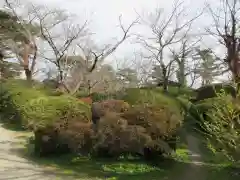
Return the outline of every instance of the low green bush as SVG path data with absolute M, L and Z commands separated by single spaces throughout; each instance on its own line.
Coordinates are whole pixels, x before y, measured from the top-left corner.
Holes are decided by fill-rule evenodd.
M 10 118 L 14 122 L 19 124 L 19 125 L 34 131 L 34 135 L 35 151 L 40 154 L 63 153 L 72 151 L 74 140 L 78 142 L 81 136 L 77 135 L 83 130 L 75 131 L 79 123 L 90 123 L 91 119 L 91 107 L 78 99 L 64 94 L 60 96 L 55 95 L 49 96 L 49 91 L 47 91 L 40 85 L 27 82 L 23 80 L 7 80 L 1 84 L 2 86 L 0 93 L 0 104 L 1 108 L 0 113 L 5 116 L 4 119 L 9 122 Z M 69 131 L 73 132 L 78 137 L 69 136 Z
M 81 101 L 77 99 L 67 95 L 62 95 L 64 96 L 57 96 L 41 97 L 33 99 L 27 103 L 25 104 L 24 113 L 24 117 L 27 121 L 29 125 L 33 125 L 34 127 L 35 128 L 48 126 L 57 123 L 61 123 L 70 120 L 74 119 L 78 119 L 84 122 L 89 122 L 91 117 L 90 106 Z
M 208 135 L 207 137 L 215 147 L 217 150 L 222 152 L 230 158 L 230 159 L 239 161 L 240 159 L 240 107 L 240 103 L 238 99 L 232 99 L 234 98 L 227 96 L 228 97 L 224 96 L 225 97 L 221 97 L 215 98 L 215 99 L 212 103 L 212 107 L 207 110 L 206 113 L 205 121 L 204 121 L 202 126 L 207 133 L 208 131 Z
M 44 93 L 37 88 L 39 88 L 38 84 L 37 86 L 24 80 L 19 80 L 11 79 L 6 81 L 1 84 L 0 95 L 0 100 L 1 108 L 0 112 L 1 114 L 4 118 L 3 119 L 19 124 L 21 124 L 24 119 L 23 118 L 23 113 L 25 108 L 25 104 L 33 99 L 41 97 L 45 97 Z
M 240 160 L 240 145 L 239 147 L 240 141 L 240 99 L 234 98 L 223 90 L 217 94 L 217 97 L 205 99 L 195 104 L 192 104 L 187 114 L 188 120 L 192 121 L 197 131 L 201 133 L 213 147 L 218 153 L 224 154 L 231 160 Z
M 218 94 L 222 92 L 220 91 L 224 91 L 224 93 L 232 96 L 232 97 L 236 97 L 237 93 L 236 88 L 231 84 L 222 83 L 218 83 L 216 84 L 212 84 L 200 87 L 200 88 L 196 90 L 196 101 L 199 101 L 210 98 L 218 97 Z
M 133 89 L 128 89 L 125 91 L 125 95 L 121 98 L 130 104 L 132 105 L 139 104 L 150 104 L 154 105 L 163 104 L 169 106 L 173 107 L 171 108 L 176 108 L 178 109 L 179 107 L 177 103 L 174 99 L 163 94 L 161 90 L 159 89 L 143 89 L 131 88 Z
M 93 102 L 98 102 L 110 99 L 112 99 L 113 95 L 106 94 L 100 93 L 92 93 L 91 95 Z
M 100 93 L 94 92 L 89 95 L 89 93 L 84 91 L 79 91 L 73 95 L 78 98 L 88 97 L 90 96 L 92 98 L 93 102 L 99 102 L 107 100 L 112 99 L 120 100 L 122 97 L 122 92 L 110 93 Z

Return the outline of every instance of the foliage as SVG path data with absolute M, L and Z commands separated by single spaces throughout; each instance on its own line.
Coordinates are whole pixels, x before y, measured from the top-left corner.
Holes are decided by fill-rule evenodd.
M 0 35 L 1 33 L 0 39 L 5 41 L 6 40 L 11 39 L 16 42 L 23 41 L 27 40 L 28 36 L 25 31 L 24 28 L 26 26 L 30 33 L 37 33 L 39 30 L 38 26 L 37 26 L 30 24 L 22 24 L 16 16 L 9 12 L 4 10 L 0 10 L 0 25 L 1 23 L 0 30 Z
M 32 125 L 36 128 L 48 126 L 50 126 L 56 123 L 58 124 L 67 123 L 70 121 L 75 119 L 80 120 L 83 122 L 89 122 L 91 114 L 89 105 L 88 105 L 83 102 L 69 96 L 65 95 L 59 97 L 58 96 L 54 97 L 55 96 L 49 97 L 42 97 L 36 98 L 32 100 L 25 104 L 24 112 L 25 116 L 25 118 L 28 122 L 28 124 Z
M 161 89 L 155 88 L 157 89 L 142 89 L 132 88 L 126 90 L 124 96 L 123 95 L 123 100 L 124 100 L 130 104 L 134 105 L 135 104 L 144 104 L 146 103 L 155 105 L 159 104 L 163 104 L 168 105 L 174 107 L 172 108 L 177 107 L 176 102 L 175 100 L 163 94 Z
M 188 113 L 186 114 L 185 121 L 194 126 L 198 132 L 200 132 L 206 138 L 216 151 L 216 152 L 220 152 L 224 154 L 229 158 L 233 160 L 239 160 L 239 145 L 240 139 L 239 132 L 240 122 L 239 118 L 240 112 L 239 100 L 234 98 L 222 89 L 219 94 L 218 92 L 216 97 L 210 98 L 200 101 L 196 104 L 191 104 L 188 108 Z
M 103 101 L 108 99 L 112 99 L 113 95 L 111 95 L 100 93 L 92 93 L 91 96 L 93 100 L 93 102 L 96 102 Z
M 28 121 L 29 126 L 34 127 L 35 141 L 35 151 L 41 155 L 47 155 L 51 154 L 58 153 L 74 152 L 78 150 L 84 142 L 89 143 L 86 135 L 87 129 L 90 133 L 90 126 L 83 126 L 86 125 L 90 122 L 91 116 L 90 106 L 79 100 L 75 98 L 65 95 L 60 96 L 52 96 L 45 98 L 40 98 L 36 99 L 26 104 L 25 113 L 25 117 Z M 48 140 L 43 140 L 45 136 Z
M 44 80 L 43 81 L 43 85 L 44 87 L 52 90 L 57 89 L 58 85 L 58 81 L 55 79 L 46 79 Z
M 97 102 L 93 103 L 93 107 L 94 109 L 93 113 L 96 113 L 92 115 L 95 116 L 95 114 L 99 117 L 105 116 L 104 115 L 108 112 L 112 112 L 121 113 L 128 110 L 130 107 L 130 105 L 126 102 L 122 100 L 118 100 L 110 99 L 109 100 L 101 101 L 102 102 Z
M 30 83 L 24 80 L 19 80 L 9 79 L 2 83 L 1 94 L 1 105 L 4 106 L 0 111 L 9 117 L 12 115 L 14 116 L 12 118 L 16 120 L 16 118 L 14 115 L 18 114 L 20 119 L 26 121 L 23 123 L 28 123 L 31 121 L 37 120 L 41 124 L 41 120 L 45 121 L 44 120 L 47 116 L 51 114 L 50 120 L 54 115 L 56 119 L 56 114 L 58 114 L 60 110 L 64 110 L 62 109 L 69 110 L 66 108 L 74 108 L 75 111 L 79 106 L 84 107 L 82 102 L 76 99 L 69 96 L 64 95 L 59 97 L 57 96 L 48 96 L 45 90 L 41 84 L 35 83 Z
M 212 83 L 214 79 L 214 77 L 218 75 L 219 73 L 219 64 L 216 64 L 216 63 L 218 59 L 214 57 L 214 55 L 212 51 L 208 49 L 202 49 L 204 50 L 197 49 L 197 56 L 199 57 L 194 57 L 200 60 L 199 66 L 196 70 L 199 75 L 201 76 L 202 80 L 202 85 L 208 85 Z
M 168 94 L 173 97 L 182 97 L 188 99 L 189 99 L 193 97 L 195 97 L 195 91 L 194 93 L 193 89 L 185 87 L 182 88 L 174 87 L 169 86 L 168 90 Z
M 21 73 L 21 68 L 19 64 L 13 62 L 9 62 L 2 59 L 1 58 L 0 56 L 0 77 L 3 78 L 12 78 L 20 75 Z M 1 57 L 1 53 L 0 51 L 0 55 Z
M 68 147 L 72 153 L 82 153 L 87 154 L 91 153 L 92 148 L 93 146 L 93 142 L 94 132 L 92 127 L 92 123 L 82 122 L 78 120 L 74 120 L 76 121 L 70 121 L 66 129 L 61 129 L 59 132 L 59 137 L 61 144 L 66 143 Z
M 169 108 L 162 106 L 140 105 L 132 107 L 127 111 L 120 114 L 118 113 L 108 112 L 102 117 L 97 125 L 96 144 L 95 142 L 94 150 L 102 156 L 110 155 L 111 156 L 119 156 L 125 154 L 139 155 L 148 159 L 150 158 L 152 160 L 163 154 L 171 153 L 172 150 L 171 145 L 169 140 L 176 134 L 176 130 L 180 127 L 182 118 L 180 113 L 172 111 Z
M 174 109 L 170 109 L 168 106 L 162 105 L 137 105 L 133 107 L 130 110 L 123 113 L 122 117 L 128 120 L 129 125 L 139 125 L 144 127 L 154 138 L 166 138 L 170 137 L 175 133 L 177 128 L 180 127 L 182 120 L 183 120 L 181 115 L 179 111 L 175 111 Z
M 222 152 L 231 158 L 235 160 L 239 160 L 240 151 L 239 153 L 240 145 L 239 147 L 240 139 L 240 135 L 239 137 L 240 131 L 240 118 L 239 120 L 240 114 L 240 107 L 239 100 L 233 100 L 231 97 L 227 96 L 224 96 L 216 98 L 215 99 L 212 104 L 212 108 L 208 109 L 206 113 L 206 119 L 203 124 L 203 128 L 209 133 L 209 139 L 213 144 L 216 148 L 217 150 Z
M 111 99 L 121 99 L 122 97 L 123 92 L 107 93 L 102 93 L 94 92 L 89 95 L 89 93 L 84 91 L 79 91 L 75 93 L 74 96 L 78 98 L 87 97 L 91 96 L 91 97 L 94 103 L 95 102 L 99 102 Z
M 94 152 L 99 156 L 116 156 L 118 157 L 127 153 L 135 155 L 136 154 L 143 154 L 143 150 L 147 143 L 149 142 L 150 138 L 148 135 L 144 134 L 144 129 L 140 127 L 135 126 L 128 126 L 128 124 L 127 120 L 120 117 L 117 113 L 113 113 L 109 112 L 105 116 L 101 118 L 98 124 L 98 127 L 96 135 L 96 142 L 94 146 Z
M 215 84 L 214 84 L 203 86 L 196 90 L 196 101 L 204 100 L 204 99 L 217 97 L 221 90 L 224 90 L 225 93 L 230 94 L 235 98 L 237 93 L 235 87 L 231 84 L 221 83 L 217 83 Z
M 44 155 L 54 154 L 57 150 L 60 153 L 69 152 L 90 154 L 102 157 L 119 157 L 122 155 L 128 155 L 130 154 L 153 159 L 164 154 L 171 153 L 172 149 L 171 142 L 174 138 L 177 130 L 181 124 L 182 117 L 179 111 L 175 112 L 167 107 L 163 106 L 158 106 L 142 105 L 131 107 L 123 101 L 117 100 L 108 100 L 97 103 L 102 107 L 104 112 L 96 125 L 90 123 L 79 116 L 76 118 L 66 115 L 64 117 L 59 116 L 60 112 L 52 115 L 51 106 L 56 107 L 55 103 L 51 103 L 60 97 L 52 97 L 47 100 L 45 100 L 38 104 L 44 107 L 43 111 L 35 104 L 30 105 L 34 109 L 34 113 L 28 113 L 35 119 L 40 119 L 42 120 L 37 122 L 38 128 L 35 132 L 36 139 L 35 144 L 37 151 Z M 71 113 L 73 115 L 72 109 L 74 109 L 71 104 L 71 109 L 65 107 L 66 111 Z M 45 142 L 40 139 L 46 136 L 50 139 Z M 62 105 L 58 105 L 58 110 L 61 110 L 63 101 L 59 101 Z M 61 118 L 61 121 L 57 121 L 56 117 Z M 64 102 L 73 103 L 65 99 Z M 31 107 L 28 111 L 32 111 Z M 174 143 L 176 144 L 176 138 Z
M 68 147 L 68 152 L 79 153 L 91 153 L 94 144 L 98 144 L 94 137 L 101 137 L 98 135 L 94 134 L 92 126 L 94 126 L 90 122 L 91 114 L 89 105 L 84 103 L 77 99 L 68 96 L 64 96 L 58 97 L 48 97 L 48 99 L 43 99 L 43 101 L 35 99 L 34 102 L 30 103 L 30 108 L 27 109 L 28 112 L 33 112 L 27 114 L 32 118 L 31 121 L 38 127 L 35 131 L 35 137 L 42 136 L 40 137 L 47 136 L 50 140 L 46 142 L 41 141 L 41 138 L 36 138 L 36 151 L 42 155 L 46 155 L 55 153 L 56 151 L 63 152 L 58 149 L 65 145 Z M 101 108 L 97 110 L 99 110 L 104 114 L 109 111 L 115 111 L 122 112 L 125 108 L 125 102 L 116 100 L 108 100 L 97 104 Z M 36 122 L 34 122 L 34 119 L 42 119 Z M 63 148 L 64 152 L 66 151 L 66 148 Z M 51 142 L 51 146 L 49 145 L 49 141 Z
M 7 118 L 5 119 L 12 120 L 17 123 L 22 123 L 24 119 L 23 114 L 25 110 L 25 104 L 35 98 L 44 97 L 45 97 L 44 93 L 40 91 L 37 87 L 23 80 L 18 80 L 10 79 L 8 80 L 3 82 L 1 86 L 0 93 L 1 99 L 0 97 L 1 105 L 1 114 Z

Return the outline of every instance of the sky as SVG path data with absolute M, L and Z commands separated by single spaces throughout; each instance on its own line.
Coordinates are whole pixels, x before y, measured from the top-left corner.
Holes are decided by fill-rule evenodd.
M 172 4 L 174 0 L 111 0 L 31 0 L 34 2 L 45 5 L 51 7 L 55 7 L 65 9 L 71 13 L 76 14 L 79 18 L 79 23 L 82 23 L 85 19 L 90 20 L 90 26 L 91 32 L 95 33 L 96 41 L 100 42 L 104 42 L 108 43 L 110 39 L 116 37 L 120 38 L 122 33 L 117 26 L 119 25 L 118 20 L 119 15 L 122 15 L 122 20 L 124 25 L 127 26 L 137 17 L 137 13 L 141 14 L 144 12 L 153 12 L 157 6 L 165 9 L 166 11 L 171 9 Z M 184 2 L 186 6 L 191 7 L 191 13 L 195 14 L 199 9 L 203 7 L 204 1 L 189 0 L 185 0 Z M 120 49 L 115 53 L 120 54 L 128 52 L 131 53 L 131 48 L 125 46 L 125 48 L 120 46 Z
M 122 14 L 122 19 L 123 25 L 127 26 L 137 17 L 137 13 L 143 15 L 143 13 L 147 13 L 152 12 L 158 7 L 163 8 L 166 15 L 172 9 L 172 5 L 174 0 L 111 0 L 31 0 L 31 2 L 39 4 L 49 7 L 64 9 L 70 13 L 75 15 L 79 18 L 76 18 L 76 22 L 81 24 L 86 20 L 90 21 L 89 27 L 92 33 L 95 33 L 94 40 L 99 44 L 106 44 L 112 42 L 112 38 L 121 38 L 122 33 L 117 26 L 119 25 L 118 18 Z M 133 55 L 133 52 L 137 50 L 140 47 L 134 43 L 127 41 L 119 47 L 117 51 L 111 56 L 107 59 L 109 62 L 116 61 L 114 60 L 120 61 L 124 59 Z M 200 12 L 204 6 L 205 2 L 204 0 L 184 0 L 184 4 L 189 17 L 196 16 L 196 13 Z M 203 14 L 194 25 L 193 28 L 195 30 L 201 29 L 202 30 L 210 24 L 212 18 L 207 14 Z M 207 38 L 204 42 L 207 47 L 212 46 L 212 39 Z M 142 32 L 144 30 L 140 27 L 136 27 L 138 28 L 133 29 L 134 33 Z M 211 4 L 215 0 L 206 0 Z M 26 1 L 30 2 L 29 0 L 21 0 Z

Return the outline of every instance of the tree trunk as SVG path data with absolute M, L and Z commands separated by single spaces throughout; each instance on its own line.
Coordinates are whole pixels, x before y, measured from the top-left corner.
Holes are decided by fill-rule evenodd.
M 238 52 L 234 52 L 233 56 L 232 54 L 229 55 L 229 59 L 231 59 L 229 66 L 233 76 L 233 80 L 237 85 L 237 92 L 239 95 L 240 85 L 240 58 L 237 53 Z
M 165 76 L 164 78 L 163 85 L 163 90 L 166 94 L 168 91 L 168 80 Z
M 166 67 L 162 65 L 163 80 L 163 90 L 165 93 L 168 92 L 168 80 L 167 71 Z
M 30 46 L 29 42 L 27 42 L 24 44 L 24 48 L 23 61 L 23 66 L 25 73 L 27 81 L 31 81 L 32 79 L 32 72 L 29 68 L 29 58 Z
M 28 69 L 30 68 L 27 66 L 28 67 L 25 66 L 24 68 L 25 74 L 27 81 L 31 81 L 32 79 L 32 71 Z

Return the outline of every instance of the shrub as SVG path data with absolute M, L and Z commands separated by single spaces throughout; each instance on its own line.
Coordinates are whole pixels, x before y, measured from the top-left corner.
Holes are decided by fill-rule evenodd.
M 97 125 L 96 141 L 94 149 L 99 155 L 104 156 L 108 155 L 113 156 L 117 156 L 128 153 L 129 154 L 138 155 L 153 159 L 163 154 L 168 154 L 172 151 L 171 147 L 175 148 L 169 140 L 173 140 L 175 136 L 177 128 L 178 128 L 182 119 L 181 115 L 177 112 L 172 111 L 167 107 L 161 106 L 139 105 L 131 108 L 129 110 L 122 113 L 107 112 L 100 120 Z
M 128 153 L 133 155 L 138 154 L 143 155 L 144 153 L 144 149 L 151 140 L 151 137 L 145 133 L 146 131 L 143 127 L 139 126 L 134 126 L 128 125 L 128 123 L 126 119 L 121 118 L 119 114 L 110 112 L 107 112 L 104 117 L 102 117 L 98 124 L 97 132 L 96 133 L 94 147 L 94 151 L 98 156 L 102 156 L 104 157 L 108 156 L 113 157 L 117 157 L 121 155 L 128 154 Z
M 93 100 L 93 102 L 98 102 L 110 99 L 112 98 L 112 96 L 107 94 L 99 93 L 92 93 L 91 96 Z
M 72 153 L 82 153 L 87 154 L 91 153 L 93 145 L 93 141 L 94 133 L 92 126 L 92 123 L 89 123 L 77 121 L 71 121 L 68 125 L 68 127 L 59 131 L 59 138 L 61 141 L 66 143 L 69 149 Z
M 63 122 L 66 123 L 69 121 L 77 119 L 82 121 L 83 122 L 89 122 L 91 117 L 90 106 L 79 100 L 70 96 L 65 95 L 63 96 L 53 96 L 36 98 L 25 104 L 24 113 L 24 117 L 28 122 L 28 124 L 33 125 L 35 129 L 36 128 L 41 127 L 45 127 L 54 124 L 58 123 L 62 124 Z
M 99 118 L 105 115 L 105 113 L 110 111 L 111 112 L 115 112 L 120 113 L 126 111 L 130 108 L 130 105 L 126 102 L 122 100 L 117 100 L 111 99 L 113 100 L 107 100 L 99 102 L 97 102 L 93 103 L 93 116 L 95 117 L 99 117 Z
M 35 139 L 35 151 L 42 155 L 46 155 L 59 152 L 65 152 L 76 151 L 76 147 L 72 145 L 74 141 L 75 142 L 79 141 L 79 139 L 72 136 L 69 132 L 71 132 L 76 135 L 82 131 L 76 131 L 76 127 L 80 127 L 78 123 L 89 123 L 91 118 L 91 114 L 89 105 L 72 97 L 64 95 L 59 97 L 50 97 L 42 99 L 41 98 L 35 99 L 26 104 L 25 112 L 24 110 L 25 119 L 27 119 L 29 126 L 34 129 Z
M 93 102 L 99 102 L 107 100 L 115 99 L 116 100 L 121 100 L 124 93 L 123 91 L 118 91 L 114 93 L 104 93 L 106 94 L 102 93 L 97 93 L 95 92 L 91 94 L 91 96 L 93 100 Z
M 46 80 L 42 80 L 44 81 L 42 82 L 44 87 L 47 89 L 49 89 L 53 90 L 57 89 L 59 84 L 57 80 L 53 79 L 44 79 Z
M 175 110 L 179 109 L 179 106 L 177 102 L 172 98 L 167 96 L 162 93 L 161 89 L 140 89 L 134 88 L 126 90 L 125 94 L 122 99 L 132 105 L 143 104 L 150 104 L 154 105 L 163 104 L 172 108 L 177 109 Z
M 137 105 L 132 108 L 124 113 L 122 115 L 123 118 L 127 119 L 129 124 L 132 125 L 138 125 L 143 126 L 152 137 L 154 139 L 171 137 L 171 135 L 175 133 L 176 129 L 180 126 L 182 121 L 182 117 L 179 111 L 175 111 L 166 106 L 162 105 Z
M 45 89 L 47 95 L 52 96 L 59 96 L 64 95 L 64 92 L 58 89 L 53 90 L 49 90 Z
M 239 147 L 240 139 L 240 130 L 239 132 L 240 126 L 240 103 L 239 99 L 233 98 L 230 94 L 223 89 L 215 95 L 218 97 L 210 98 L 201 101 L 196 104 L 192 104 L 191 108 L 189 110 L 188 116 L 191 120 L 196 122 L 195 126 L 198 131 L 203 134 L 206 139 L 210 142 L 214 149 L 219 152 L 224 154 L 228 157 L 233 160 L 239 160 L 239 153 L 240 145 Z
M 212 101 L 212 106 L 206 111 L 206 115 L 203 123 L 202 124 L 202 128 L 205 130 L 207 137 L 215 147 L 217 150 L 222 152 L 230 158 L 234 159 L 235 160 L 240 160 L 239 157 L 240 153 L 239 149 L 240 149 L 239 143 L 240 145 L 240 105 L 239 100 L 235 100 L 232 98 L 228 96 L 221 96 L 223 97 L 214 98 L 214 101 Z
M 90 105 L 92 105 L 93 102 L 91 97 L 82 97 L 84 98 L 80 98 L 79 100 Z
M 233 85 L 229 84 L 224 84 L 220 83 L 218 84 L 214 84 L 208 85 L 201 87 L 200 88 L 196 90 L 197 98 L 196 96 L 196 101 L 200 101 L 205 99 L 217 97 L 221 90 L 224 90 L 226 94 L 230 94 L 232 97 L 236 97 L 237 92 L 236 91 L 236 90 Z
M 82 90 L 84 91 L 78 91 L 73 95 L 77 98 L 81 98 L 90 96 L 89 95 L 89 92 Z
M 34 86 L 34 84 L 30 84 L 29 82 L 22 80 L 8 80 L 3 83 L 2 82 L 0 93 L 1 112 L 0 113 L 5 117 L 3 118 L 9 121 L 13 121 L 13 122 L 21 124 L 23 120 L 23 114 L 25 106 L 25 104 L 35 98 L 44 97 L 46 97 L 44 93 L 38 89 L 38 86 Z
M 46 156 L 56 154 L 56 155 L 70 152 L 70 149 L 69 149 L 66 141 L 64 142 L 60 140 L 59 135 L 59 131 L 57 130 L 53 127 L 47 127 L 43 128 L 39 128 L 34 130 L 34 141 L 33 139 L 35 153 L 41 156 Z

